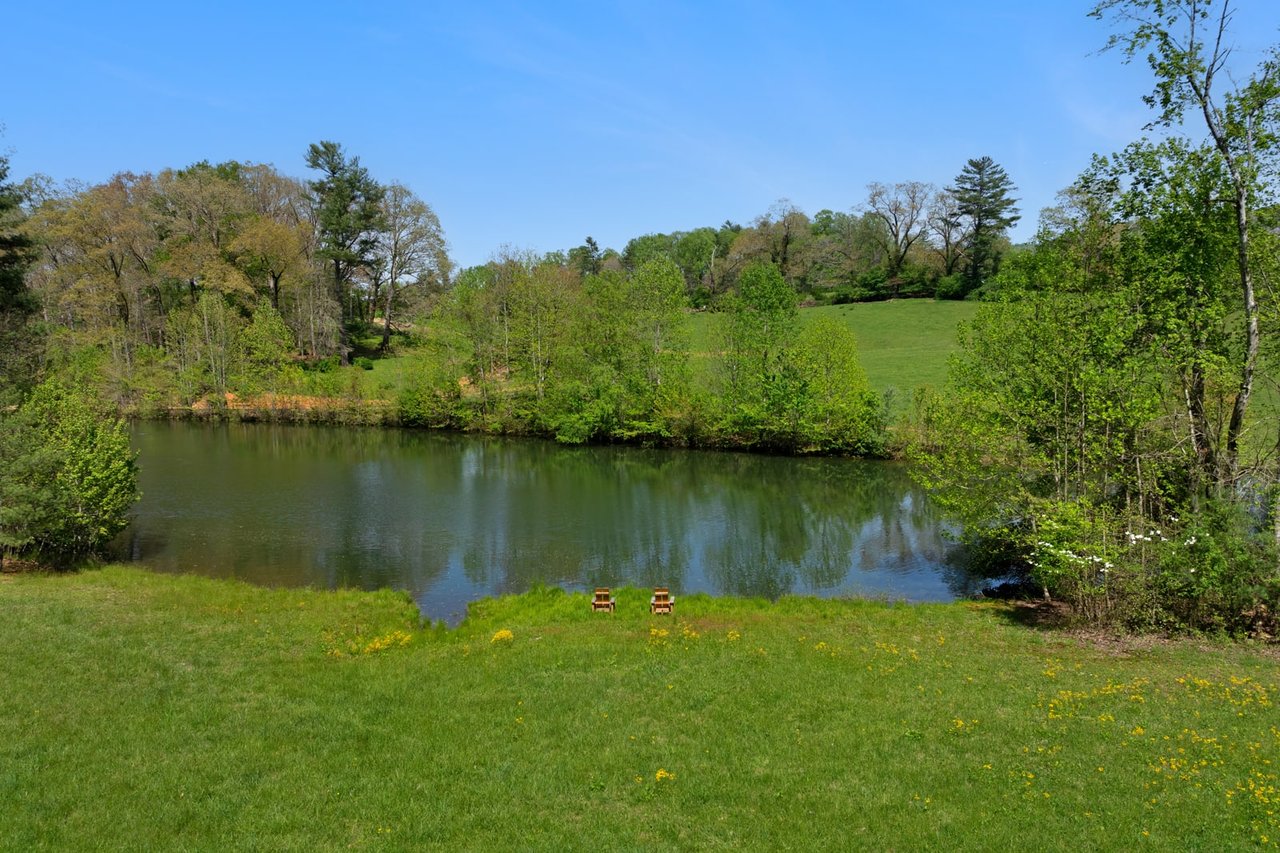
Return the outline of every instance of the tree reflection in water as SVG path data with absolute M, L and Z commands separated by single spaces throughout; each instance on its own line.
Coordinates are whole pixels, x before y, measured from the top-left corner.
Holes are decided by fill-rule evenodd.
M 611 447 L 565 448 L 547 442 L 407 431 L 240 424 L 143 423 L 134 427 L 144 496 L 120 545 L 128 555 L 159 570 L 199 572 L 271 585 L 405 589 L 431 618 L 458 619 L 473 599 L 551 584 L 573 589 L 629 585 L 773 598 L 786 594 L 868 595 L 915 600 L 945 600 L 971 592 L 976 583 L 947 539 L 937 512 L 900 464 Z

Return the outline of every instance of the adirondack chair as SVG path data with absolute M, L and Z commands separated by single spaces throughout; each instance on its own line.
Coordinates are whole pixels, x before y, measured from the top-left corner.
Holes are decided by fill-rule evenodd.
M 672 614 L 675 600 L 668 588 L 655 588 L 650 604 L 651 614 Z
M 605 611 L 614 612 L 616 604 L 611 594 L 609 588 L 596 588 L 592 602 L 592 608 L 593 612 L 600 611 Z

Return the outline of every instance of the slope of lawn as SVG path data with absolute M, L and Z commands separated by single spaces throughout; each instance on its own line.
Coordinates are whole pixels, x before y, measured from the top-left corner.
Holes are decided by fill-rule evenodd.
M 802 309 L 799 316 L 804 323 L 820 316 L 832 316 L 847 324 L 856 337 L 860 359 L 874 388 L 882 393 L 890 389 L 906 396 L 922 385 L 940 388 L 946 379 L 948 357 L 957 347 L 957 331 L 959 324 L 972 318 L 978 307 L 977 303 L 918 299 L 829 306 Z M 694 316 L 692 349 L 697 360 L 706 361 L 717 345 L 714 328 L 719 315 L 703 313 Z
M 957 349 L 957 330 L 960 323 L 970 320 L 979 306 L 972 302 L 917 300 L 898 300 L 878 303 L 863 303 L 815 308 L 802 312 L 801 317 L 815 317 L 826 312 L 845 321 L 856 335 L 861 359 L 873 387 L 882 391 L 891 387 L 906 394 L 923 385 L 940 388 L 947 378 L 947 358 Z
M 114 567 L 67 576 L 0 576 L 0 846 L 9 849 L 665 849 L 1273 849 L 1280 838 L 1280 738 L 1275 651 L 1240 645 L 1093 642 L 1026 626 L 1018 609 L 993 604 L 914 606 L 792 598 L 777 603 L 680 596 L 673 617 L 649 617 L 646 591 L 621 590 L 616 614 L 591 614 L 586 595 L 546 591 L 478 603 L 459 630 L 419 629 L 414 605 L 399 594 L 280 590 Z

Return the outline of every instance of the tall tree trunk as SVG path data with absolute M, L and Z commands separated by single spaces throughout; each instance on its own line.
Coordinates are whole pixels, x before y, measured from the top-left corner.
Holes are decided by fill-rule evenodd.
M 341 365 L 351 365 L 351 349 L 347 327 L 351 313 L 344 289 L 341 262 L 335 258 L 333 262 L 334 278 L 334 296 L 339 307 L 339 323 L 338 327 L 339 339 L 339 357 Z
M 386 289 L 386 297 L 384 311 L 382 339 L 380 346 L 380 350 L 385 353 L 389 348 L 389 343 L 391 332 L 391 326 L 394 292 L 394 282 L 388 281 Z

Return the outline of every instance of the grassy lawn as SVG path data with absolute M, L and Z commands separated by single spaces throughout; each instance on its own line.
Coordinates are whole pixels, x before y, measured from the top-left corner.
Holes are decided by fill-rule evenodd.
M 873 388 L 881 392 L 893 389 L 906 396 L 922 385 L 941 387 L 947 376 L 947 358 L 957 347 L 956 331 L 959 324 L 972 318 L 978 309 L 978 303 L 920 299 L 854 304 L 803 309 L 800 313 L 802 323 L 822 315 L 836 317 L 847 324 L 856 336 L 860 358 Z M 699 314 L 694 316 L 692 344 L 695 360 L 705 362 L 715 346 L 714 324 L 720 319 L 716 314 Z
M 915 606 L 784 598 L 779 604 L 680 596 L 674 617 L 649 617 L 644 591 L 623 590 L 617 614 L 590 614 L 585 595 L 548 591 L 479 603 L 459 630 L 419 629 L 414 605 L 397 594 L 277 590 L 114 567 L 70 576 L 0 576 L 0 847 L 13 850 L 105 848 L 156 849 L 632 849 L 641 848 L 866 849 L 1273 849 L 1280 840 L 1280 738 L 1275 650 L 1183 642 L 1106 644 L 1026 627 L 1014 608 L 991 604 Z
M 878 303 L 861 303 L 808 309 L 801 313 L 802 319 L 828 314 L 845 321 L 856 335 L 861 360 L 873 387 L 883 392 L 890 387 L 907 395 L 924 384 L 939 389 L 947 377 L 947 359 L 957 348 L 957 327 L 974 316 L 979 304 L 971 302 L 919 300 L 898 300 Z

